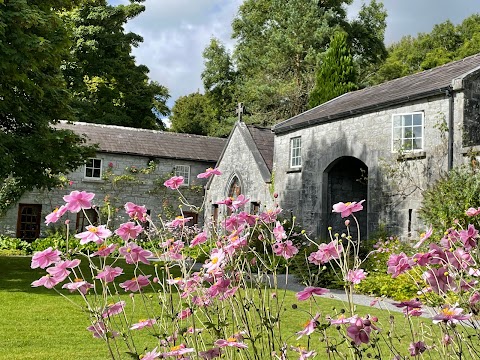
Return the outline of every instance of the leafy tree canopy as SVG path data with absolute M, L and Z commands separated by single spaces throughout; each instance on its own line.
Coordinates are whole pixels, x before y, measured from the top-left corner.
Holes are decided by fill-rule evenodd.
M 458 60 L 480 52 L 480 14 L 474 14 L 463 21 L 460 25 L 456 26 L 449 21 L 435 25 L 430 33 L 419 33 L 417 37 L 407 36 L 403 37 L 400 41 L 391 45 L 388 50 L 388 56 L 385 61 L 378 66 L 370 68 L 371 76 L 366 83 L 371 84 L 376 84 L 439 66 L 455 60 Z
M 165 129 L 160 117 L 170 114 L 166 104 L 169 94 L 165 87 L 155 82 L 148 82 L 148 68 L 143 65 L 136 65 L 131 50 L 144 40 L 138 34 L 124 32 L 124 24 L 144 11 L 143 0 L 131 0 L 130 4 L 114 6 L 108 5 L 106 0 L 84 0 L 71 11 L 65 14 L 65 19 L 69 25 L 72 36 L 71 56 L 66 65 L 65 73 L 69 88 L 73 96 L 72 106 L 77 120 L 88 122 L 153 129 Z
M 34 188 L 50 188 L 57 183 L 55 175 L 68 172 L 82 164 L 85 157 L 91 155 L 93 149 L 81 146 L 84 140 L 71 132 L 54 130 L 51 125 L 57 120 L 69 118 L 68 95 L 60 68 L 63 60 L 68 52 L 68 34 L 58 12 L 69 9 L 76 2 L 56 0 L 44 0 L 37 2 L 28 2 L 24 0 L 8 0 L 0 2 L 0 87 L 0 147 L 2 155 L 0 159 L 0 177 L 2 193 L 22 193 L 9 189 L 5 190 L 5 184 L 12 184 L 23 191 Z
M 194 93 L 180 97 L 175 103 L 172 109 L 172 116 L 170 117 L 171 123 L 171 130 L 175 132 L 187 133 L 201 135 L 208 135 L 210 125 L 208 120 L 210 111 L 208 101 L 205 95 L 198 93 Z

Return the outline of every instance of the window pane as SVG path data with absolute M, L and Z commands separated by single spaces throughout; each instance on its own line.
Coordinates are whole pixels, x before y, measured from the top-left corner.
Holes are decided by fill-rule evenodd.
M 86 168 L 86 177 L 93 177 L 93 170 L 90 168 Z
M 422 122 L 422 114 L 413 114 L 413 125 L 415 125 L 419 126 L 423 125 Z
M 94 169 L 93 172 L 93 177 L 95 177 L 99 178 L 100 176 L 100 169 Z
M 413 131 L 415 139 L 416 138 L 422 138 L 422 130 L 423 130 L 421 126 L 415 126 L 414 128 L 413 126 Z
M 404 122 L 404 126 L 411 126 L 412 124 L 412 115 L 403 115 Z

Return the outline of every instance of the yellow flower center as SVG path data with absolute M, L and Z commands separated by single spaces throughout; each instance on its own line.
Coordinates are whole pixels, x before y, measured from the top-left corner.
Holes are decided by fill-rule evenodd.
M 455 311 L 454 313 L 453 309 L 449 308 L 445 308 L 440 311 L 446 316 L 451 316 L 455 315 Z
M 140 319 L 139 321 L 140 323 L 145 322 L 148 320 L 146 319 Z
M 351 202 L 348 202 L 344 204 L 347 206 L 351 205 Z
M 137 279 L 138 278 L 134 277 L 130 280 L 135 281 L 137 281 Z
M 74 282 L 82 282 L 85 280 L 81 278 L 76 278 L 75 277 Z
M 227 342 L 236 342 L 237 340 L 237 339 L 233 337 L 229 337 L 227 340 Z
M 178 217 L 174 218 L 178 220 L 183 219 L 183 216 L 177 216 Z
M 310 320 L 309 320 L 303 324 L 303 327 L 307 327 L 310 323 Z
M 98 229 L 95 227 L 91 227 L 88 231 L 89 231 L 93 233 L 97 233 Z
M 219 260 L 216 256 L 215 258 L 214 258 L 211 260 L 212 264 L 217 264 Z
M 177 351 L 181 349 L 181 346 L 179 345 L 173 347 L 171 347 L 170 350 L 173 351 Z

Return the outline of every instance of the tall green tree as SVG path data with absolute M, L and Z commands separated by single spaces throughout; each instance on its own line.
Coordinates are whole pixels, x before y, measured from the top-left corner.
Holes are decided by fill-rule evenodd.
M 208 103 L 210 110 L 208 113 L 209 118 L 206 120 L 210 123 L 209 130 L 209 135 L 219 136 L 228 135 L 235 117 L 237 80 L 237 73 L 234 68 L 234 64 L 230 54 L 222 43 L 217 38 L 212 38 L 209 44 L 203 53 L 204 63 L 205 67 L 201 75 L 205 91 L 205 99 Z
M 369 5 L 365 6 L 358 19 L 350 21 L 346 15 L 346 5 L 350 4 L 352 0 L 299 0 L 295 1 L 281 0 L 246 0 L 240 7 L 237 16 L 232 23 L 233 37 L 237 41 L 234 53 L 234 59 L 238 74 L 238 98 L 247 105 L 252 115 L 251 121 L 267 125 L 291 117 L 308 109 L 309 94 L 315 83 L 315 70 L 328 47 L 331 37 L 336 30 L 344 30 L 348 34 L 353 56 L 367 63 L 383 58 L 385 51 L 383 43 L 383 34 L 385 27 L 385 12 L 382 6 L 374 1 Z
M 24 191 L 35 188 L 51 188 L 57 184 L 56 174 L 68 172 L 83 163 L 85 157 L 91 155 L 93 149 L 82 146 L 84 140 L 71 132 L 55 130 L 52 126 L 58 119 L 69 119 L 68 94 L 61 70 L 62 61 L 67 56 L 69 39 L 65 26 L 58 13 L 71 7 L 74 2 L 65 0 L 45 0 L 34 2 L 22 0 L 0 0 L 0 69 L 0 149 L 2 154 L 0 158 L 0 202 L 4 203 L 6 197 L 13 193 L 16 198 Z
M 430 33 L 419 33 L 416 37 L 410 36 L 405 36 L 398 42 L 391 45 L 388 49 L 388 57 L 379 66 L 372 68 L 372 76 L 370 80 L 370 84 L 375 84 L 390 80 L 439 66 L 452 61 L 461 59 L 468 56 L 476 54 L 480 52 L 480 14 L 474 14 L 464 20 L 461 24 L 456 26 L 449 21 L 435 25 Z
M 175 103 L 172 109 L 172 114 L 170 118 L 171 124 L 170 130 L 175 132 L 186 133 L 201 135 L 208 135 L 209 133 L 211 115 L 208 100 L 206 96 L 197 92 L 178 98 Z
M 131 55 L 132 47 L 138 46 L 143 40 L 141 36 L 130 32 L 126 33 L 123 25 L 144 11 L 143 0 L 131 0 L 130 4 L 114 6 L 108 4 L 106 0 L 82 0 L 80 5 L 64 16 L 71 29 L 73 43 L 71 49 L 71 57 L 67 63 L 65 72 L 69 88 L 73 96 L 72 106 L 77 120 L 88 122 L 153 129 L 164 129 L 164 125 L 160 118 L 169 114 L 169 110 L 166 104 L 169 94 L 165 87 L 155 82 L 148 82 L 148 68 L 143 65 L 136 65 L 135 58 Z
M 350 51 L 350 46 L 347 41 L 347 33 L 338 30 L 332 38 L 329 49 L 328 49 L 318 70 L 315 87 L 310 94 L 309 105 L 312 108 L 347 92 L 357 89 L 355 69 L 353 57 Z

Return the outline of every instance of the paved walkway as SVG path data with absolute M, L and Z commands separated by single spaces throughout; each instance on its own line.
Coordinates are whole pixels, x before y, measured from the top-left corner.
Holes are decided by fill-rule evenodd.
M 396 307 L 392 304 L 394 300 L 386 298 L 378 298 L 361 294 L 353 294 L 353 300 L 354 304 L 364 306 L 377 308 L 394 312 L 402 312 L 402 309 Z M 277 285 L 279 289 L 285 289 L 297 292 L 302 290 L 306 287 L 301 284 L 292 276 L 288 276 L 288 284 L 286 275 L 281 274 L 277 276 Z M 347 297 L 344 290 L 330 289 L 330 298 L 342 301 L 347 303 Z M 429 318 L 432 317 L 431 312 L 427 311 L 421 316 Z M 273 283 L 273 278 L 271 275 L 268 281 L 271 287 Z M 376 300 L 378 300 L 375 304 L 371 304 Z M 329 295 L 324 295 L 325 298 Z

